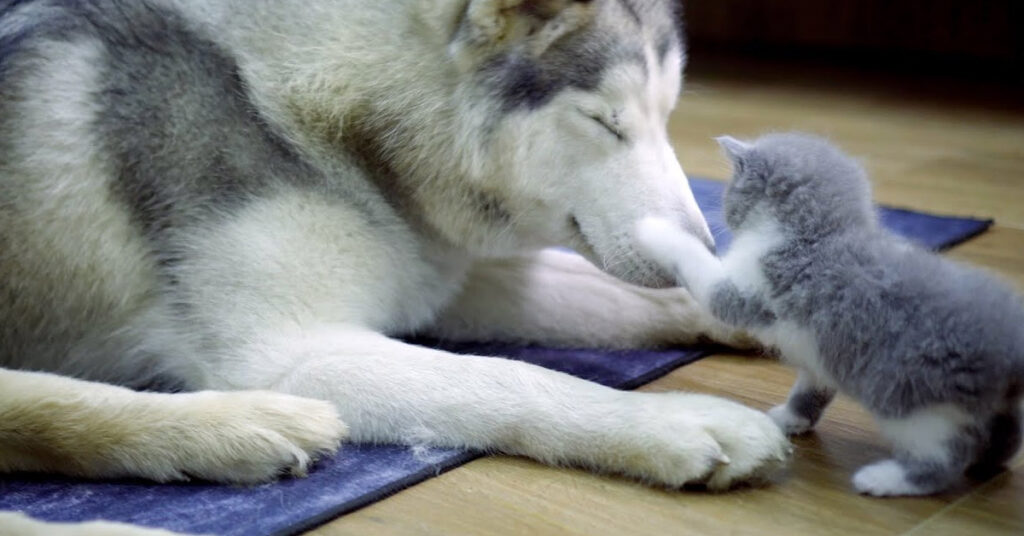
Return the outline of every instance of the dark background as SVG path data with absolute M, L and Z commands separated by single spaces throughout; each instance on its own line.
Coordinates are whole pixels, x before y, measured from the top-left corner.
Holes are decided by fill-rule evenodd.
M 683 10 L 691 54 L 691 64 L 733 58 L 744 60 L 794 63 L 877 73 L 933 77 L 1024 88 L 1024 0 L 891 0 L 683 0 Z

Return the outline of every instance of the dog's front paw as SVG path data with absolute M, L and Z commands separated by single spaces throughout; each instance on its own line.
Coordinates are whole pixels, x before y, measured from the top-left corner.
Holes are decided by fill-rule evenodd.
M 721 465 L 714 470 L 707 482 L 707 487 L 712 490 L 725 490 L 738 484 L 764 482 L 788 463 L 792 453 L 792 445 L 771 419 L 764 413 L 729 400 L 710 396 L 708 395 L 677 395 L 688 414 L 693 416 L 703 429 L 715 439 L 729 458 L 729 463 Z
M 339 418 L 336 410 L 331 403 L 271 392 L 242 391 L 194 393 L 195 399 L 187 401 L 185 416 L 196 425 L 195 432 L 182 440 L 195 442 L 187 447 L 194 452 L 182 471 L 188 475 L 208 480 L 238 483 L 258 483 L 268 481 L 283 475 L 305 476 L 311 463 L 320 456 L 336 452 L 341 442 L 348 434 L 347 427 Z
M 785 434 L 790 435 L 798 435 L 806 433 L 813 429 L 814 423 L 809 419 L 796 414 L 785 404 L 773 407 L 768 411 L 768 415 Z
M 765 414 L 730 401 L 709 396 L 670 393 L 666 394 L 642 394 L 640 419 L 622 432 L 629 435 L 620 446 L 625 448 L 613 457 L 624 465 L 620 471 L 650 482 L 678 488 L 688 484 L 705 484 L 711 490 L 724 490 L 738 484 L 763 481 L 786 463 L 791 452 L 791 445 L 775 424 Z
M 192 478 L 235 484 L 254 484 L 269 481 L 286 474 L 304 476 L 312 462 L 320 456 L 335 452 L 348 432 L 331 403 L 270 392 L 240 391 L 236 392 L 202 392 L 172 395 L 157 395 L 151 401 L 146 422 L 126 422 L 108 432 L 117 435 L 104 457 L 115 462 L 99 472 L 100 476 L 134 476 L 160 481 L 186 480 Z

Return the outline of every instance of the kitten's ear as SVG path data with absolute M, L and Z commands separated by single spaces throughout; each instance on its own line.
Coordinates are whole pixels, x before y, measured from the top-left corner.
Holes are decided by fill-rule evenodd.
M 753 148 L 751 144 L 739 140 L 730 136 L 721 136 L 716 138 L 716 140 L 730 159 L 734 162 L 741 162 L 750 151 Z
M 451 45 L 451 50 L 458 59 L 463 60 L 486 56 L 492 53 L 519 45 L 525 45 L 525 50 L 534 55 L 540 55 L 553 43 L 564 35 L 585 25 L 594 17 L 596 0 L 469 0 L 461 24 Z

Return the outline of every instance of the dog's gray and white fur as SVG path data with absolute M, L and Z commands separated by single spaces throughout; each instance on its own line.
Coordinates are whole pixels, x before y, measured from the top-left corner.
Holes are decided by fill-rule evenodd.
M 668 277 L 637 253 L 629 228 L 646 215 L 672 218 L 709 245 L 710 237 L 664 129 L 680 89 L 684 53 L 670 0 L 429 0 L 370 2 L 359 0 L 1 0 L 0 16 L 0 367 L 0 470 L 41 470 L 102 477 L 132 475 L 164 481 L 191 476 L 230 482 L 263 482 L 288 469 L 301 473 L 316 454 L 333 450 L 342 439 L 458 446 L 520 454 L 554 464 L 574 464 L 672 486 L 703 480 L 718 489 L 759 476 L 783 459 L 788 443 L 765 415 L 725 400 L 697 395 L 623 393 L 515 361 L 454 355 L 404 344 L 393 336 L 424 332 L 451 339 L 504 339 L 560 345 L 646 346 L 734 336 L 678 289 L 642 288 L 666 285 Z M 194 391 L 178 394 L 139 392 L 94 382 Z M 578 249 L 604 272 L 579 257 L 542 248 L 562 244 Z
M 959 480 L 969 469 L 998 468 L 1015 454 L 1021 443 L 1021 403 L 1024 392 L 1024 306 L 1010 287 L 984 272 L 940 258 L 882 229 L 872 206 L 869 183 L 861 166 L 823 139 L 799 134 L 774 134 L 748 144 L 728 137 L 719 139 L 734 164 L 735 173 L 724 197 L 725 218 L 736 236 L 735 246 L 720 261 L 657 222 L 642 224 L 643 242 L 678 273 L 716 317 L 749 330 L 801 371 L 787 402 L 769 413 L 790 435 L 812 429 L 838 388 L 862 402 L 877 419 L 895 451 L 895 458 L 864 467 L 853 478 L 859 492 L 878 495 L 913 495 L 940 492 Z

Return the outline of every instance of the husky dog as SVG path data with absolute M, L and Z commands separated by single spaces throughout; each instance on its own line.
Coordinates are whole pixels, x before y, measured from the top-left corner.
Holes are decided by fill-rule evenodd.
M 0 366 L 0 470 L 39 470 L 97 477 L 137 476 L 163 481 L 192 477 L 247 484 L 305 470 L 311 460 L 345 440 L 454 446 L 524 455 L 549 463 L 577 465 L 673 487 L 699 481 L 717 489 L 758 477 L 784 460 L 789 443 L 766 415 L 726 400 L 697 395 L 624 393 L 511 360 L 453 355 L 400 342 L 395 336 L 420 332 L 450 339 L 492 339 L 612 347 L 669 344 L 735 336 L 678 289 L 662 289 L 669 277 L 637 252 L 630 229 L 645 215 L 676 220 L 709 248 L 712 241 L 666 135 L 666 122 L 680 91 L 683 51 L 670 0 L 301 0 L 0 0 Z M 587 258 L 546 249 L 554 245 L 570 245 Z M 180 394 L 128 390 L 157 385 Z
M 719 318 L 747 329 L 801 371 L 787 402 L 769 413 L 788 434 L 810 431 L 839 388 L 866 405 L 895 449 L 895 457 L 863 467 L 852 479 L 857 491 L 874 495 L 922 495 L 946 490 L 967 472 L 983 474 L 1001 466 L 1017 452 L 1021 443 L 1021 403 L 1024 399 L 1024 305 L 1012 289 L 983 272 L 942 259 L 887 232 L 879 224 L 871 202 L 870 187 L 862 168 L 828 142 L 814 136 L 774 133 L 749 144 L 725 136 L 719 140 L 734 163 L 735 175 L 725 194 L 725 217 L 736 238 L 732 248 L 720 261 L 687 236 L 657 221 L 641 223 L 641 241 L 669 266 L 686 261 L 677 271 L 694 293 Z

